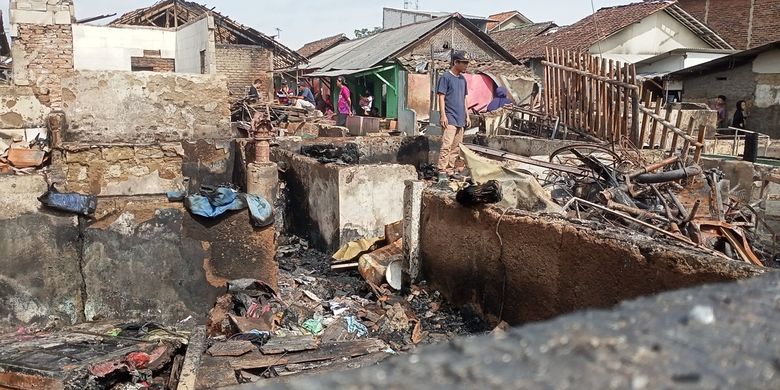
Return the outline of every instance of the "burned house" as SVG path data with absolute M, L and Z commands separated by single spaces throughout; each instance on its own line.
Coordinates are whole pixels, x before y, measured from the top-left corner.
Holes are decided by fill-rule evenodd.
M 150 26 L 110 26 L 95 30 L 75 21 L 73 0 L 11 1 L 13 77 L 0 89 L 0 387 L 16 389 L 203 389 L 284 384 L 304 388 L 377 387 L 515 387 L 540 383 L 561 386 L 660 388 L 692 384 L 775 388 L 777 383 L 773 328 L 780 322 L 776 308 L 776 247 L 760 244 L 751 230 L 761 223 L 745 204 L 776 215 L 780 177 L 773 168 L 751 162 L 708 158 L 701 128 L 669 109 L 639 106 L 629 96 L 640 87 L 628 76 L 572 69 L 560 58 L 552 59 L 546 81 L 559 86 L 539 101 L 563 126 L 557 137 L 479 136 L 460 146 L 473 183 L 437 177 L 438 137 L 382 133 L 347 138 L 324 118 L 316 118 L 321 133 L 310 137 L 284 136 L 279 122 L 253 115 L 249 135 L 234 132 L 230 116 L 229 75 L 215 71 L 217 20 L 208 13 L 177 27 L 178 7 Z M 383 32 L 371 39 L 346 41 L 312 58 L 323 81 L 341 73 L 356 87 L 374 82 L 385 99 L 397 90 L 399 120 L 405 110 L 428 111 L 435 74 L 447 67 L 449 49 L 461 48 L 473 53 L 477 96 L 527 70 L 456 15 Z M 724 369 L 722 344 L 733 354 L 751 354 Z M 89 52 L 111 52 L 103 70 Z M 654 297 L 666 291 L 718 283 L 714 286 Z M 640 125 L 632 126 L 633 107 L 641 111 Z M 631 131 L 645 134 L 634 148 Z M 767 191 L 752 190 L 757 176 Z M 135 33 L 138 42 L 128 42 L 126 30 Z M 100 36 L 117 38 L 98 47 Z M 545 322 L 509 332 L 508 327 Z M 635 367 L 660 375 L 637 375 Z M 594 60 L 580 53 L 579 64 Z M 767 274 L 764 280 L 742 281 Z
M 211 36 L 204 38 L 203 42 L 208 42 L 210 46 L 205 51 L 196 45 L 191 47 L 185 46 L 177 48 L 177 52 L 191 51 L 195 57 L 200 56 L 200 61 L 194 61 L 189 69 L 206 73 L 220 73 L 227 77 L 229 90 L 233 95 L 244 96 L 256 78 L 262 80 L 261 92 L 270 100 L 273 90 L 273 73 L 275 69 L 284 69 L 292 67 L 305 60 L 302 56 L 270 37 L 253 28 L 242 25 L 228 17 L 195 2 L 179 0 L 163 0 L 149 7 L 139 9 L 125 14 L 110 23 L 109 27 L 142 26 L 157 29 L 178 29 L 190 25 L 208 15 L 211 19 L 208 26 Z M 160 61 L 156 52 L 143 54 L 134 61 L 143 69 L 143 64 L 153 64 Z

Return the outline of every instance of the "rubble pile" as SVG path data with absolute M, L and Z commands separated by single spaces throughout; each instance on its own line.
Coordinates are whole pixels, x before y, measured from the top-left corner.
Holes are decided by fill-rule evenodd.
M 48 134 L 45 130 L 39 131 L 33 129 L 31 130 L 22 132 L 25 134 L 15 134 L 10 138 L 4 138 L 0 137 L 0 174 L 16 173 L 17 174 L 29 174 L 43 167 L 50 157 L 51 146 Z
M 541 161 L 477 146 L 468 146 L 475 151 L 521 163 L 534 174 L 553 199 L 569 217 L 593 220 L 639 231 L 649 235 L 669 238 L 713 253 L 717 255 L 763 267 L 773 261 L 777 255 L 777 249 L 759 244 L 755 228 L 764 222 L 751 203 L 732 194 L 735 189 L 718 169 L 704 170 L 688 156 L 676 155 L 651 163 L 644 158 L 642 153 L 614 146 L 610 148 L 596 144 L 581 144 L 564 147 L 551 154 L 549 161 Z
M 486 326 L 474 315 L 463 315 L 446 304 L 439 293 L 430 291 L 424 284 L 411 287 L 408 295 L 392 293 L 390 287 L 373 285 L 362 278 L 354 269 L 331 270 L 331 260 L 328 256 L 309 249 L 305 240 L 289 237 L 287 245 L 281 245 L 278 250 L 281 272 L 278 292 L 263 282 L 254 280 L 230 281 L 227 294 L 219 298 L 209 317 L 207 349 L 199 369 L 198 382 L 202 387 L 216 386 L 237 377 L 243 382 L 279 379 L 292 375 L 350 368 L 374 364 L 390 356 L 412 350 L 418 345 L 437 343 L 459 336 L 486 331 Z

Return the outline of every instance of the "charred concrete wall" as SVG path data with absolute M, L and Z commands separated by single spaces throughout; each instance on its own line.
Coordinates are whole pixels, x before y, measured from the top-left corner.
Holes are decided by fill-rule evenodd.
M 744 263 L 725 260 L 669 242 L 627 232 L 608 229 L 593 224 L 512 211 L 506 213 L 494 208 L 465 208 L 457 204 L 451 196 L 431 190 L 424 192 L 421 228 L 421 246 L 422 268 L 426 279 L 455 304 L 472 304 L 481 309 L 487 319 L 494 321 L 503 313 L 503 319 L 513 325 L 549 319 L 562 314 L 586 308 L 607 308 L 627 299 L 700 284 L 731 281 L 758 275 L 764 271 Z M 496 232 L 501 233 L 503 247 Z
M 277 284 L 275 231 L 273 227 L 260 229 L 252 227 L 248 211 L 238 211 L 217 220 L 207 220 L 192 216 L 180 203 L 169 203 L 164 196 L 101 197 L 95 219 L 87 219 L 42 208 L 36 198 L 46 191 L 48 185 L 41 175 L 26 176 L 0 176 L 0 261 L 0 327 L 6 329 L 19 325 L 60 323 L 67 324 L 104 318 L 154 321 L 174 323 L 192 315 L 196 322 L 203 322 L 217 295 L 223 291 L 227 280 L 246 277 L 261 279 L 273 285 Z
M 297 137 L 276 138 L 280 148 L 295 153 L 299 153 L 302 146 L 316 144 L 332 144 L 338 146 L 344 146 L 348 144 L 355 144 L 360 152 L 360 164 L 395 164 L 412 165 L 418 168 L 421 164 L 432 163 L 436 164 L 441 146 L 441 137 L 435 136 L 409 136 L 405 137 L 323 137 L 315 139 L 304 139 Z
M 63 136 L 65 142 L 100 143 L 138 143 L 179 141 L 183 139 L 223 139 L 231 137 L 228 96 L 225 78 L 220 75 L 193 75 L 145 72 L 78 71 L 62 81 L 64 107 L 70 126 Z

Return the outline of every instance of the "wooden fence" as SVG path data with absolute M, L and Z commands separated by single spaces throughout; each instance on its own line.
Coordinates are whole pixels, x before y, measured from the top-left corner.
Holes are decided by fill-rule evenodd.
M 638 148 L 664 149 L 675 155 L 694 147 L 694 157 L 697 162 L 703 146 L 705 127 L 696 123 L 692 117 L 687 123 L 683 123 L 682 111 L 667 104 L 660 98 L 652 101 L 650 90 L 644 90 L 637 78 L 635 66 L 610 59 L 598 58 L 586 53 L 577 53 L 548 47 L 546 60 L 542 62 L 545 67 L 545 90 L 543 103 L 546 115 L 559 118 L 562 126 L 608 143 L 615 143 L 629 141 Z M 674 116 L 676 124 L 670 121 Z

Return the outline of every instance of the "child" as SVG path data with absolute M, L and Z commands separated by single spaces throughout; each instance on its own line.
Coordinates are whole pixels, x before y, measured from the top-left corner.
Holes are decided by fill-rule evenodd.
M 371 114 L 373 103 L 373 97 L 367 89 L 362 96 L 361 94 L 360 102 L 359 103 L 364 116 L 368 116 Z

